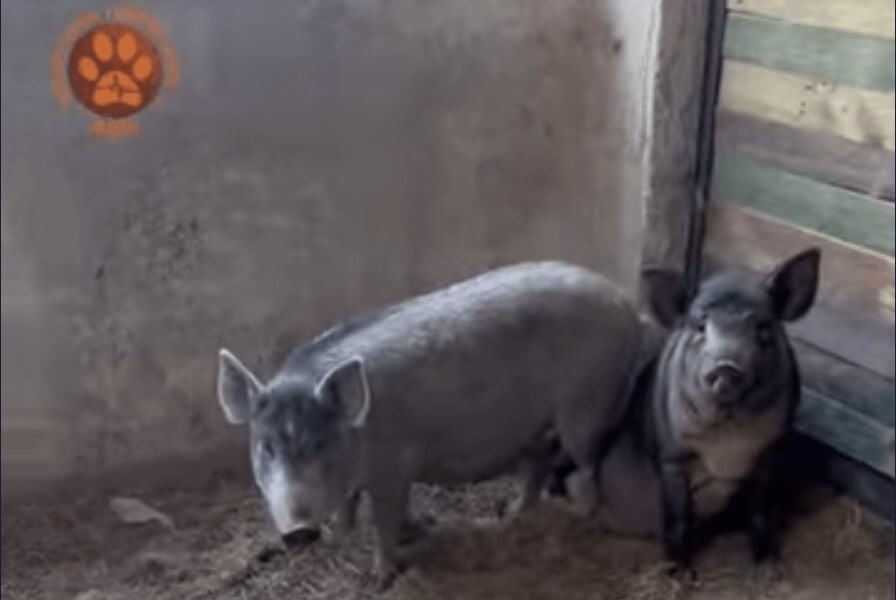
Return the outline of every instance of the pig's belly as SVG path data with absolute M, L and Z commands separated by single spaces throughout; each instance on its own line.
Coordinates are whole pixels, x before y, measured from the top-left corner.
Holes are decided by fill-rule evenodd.
M 478 483 L 502 476 L 513 470 L 519 463 L 521 452 L 511 455 L 507 455 L 488 461 L 481 460 L 462 462 L 444 462 L 440 464 L 432 463 L 425 466 L 420 472 L 416 480 L 422 483 L 444 485 L 456 485 L 468 483 Z
M 641 537 L 655 537 L 661 533 L 661 505 L 659 481 L 652 467 L 646 458 L 634 452 L 627 439 L 623 439 L 610 453 L 601 467 L 597 515 L 602 527 L 618 535 Z
M 428 440 L 422 440 L 417 480 L 423 483 L 450 485 L 485 481 L 508 473 L 518 466 L 525 453 L 533 448 L 543 433 L 545 427 L 540 424 L 534 424 L 515 432 L 501 431 L 499 426 L 486 435 L 473 435 L 469 430 L 457 432 L 457 436 L 434 436 Z
M 692 499 L 693 511 L 696 517 L 702 519 L 710 518 L 722 511 L 726 506 L 736 490 L 736 483 L 716 480 L 706 482 L 692 492 Z

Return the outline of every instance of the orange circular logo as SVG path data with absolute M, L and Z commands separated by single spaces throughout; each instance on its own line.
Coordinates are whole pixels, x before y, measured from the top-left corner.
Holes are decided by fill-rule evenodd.
M 51 84 L 53 92 L 63 111 L 74 100 L 97 118 L 90 125 L 89 131 L 97 136 L 115 138 L 137 134 L 141 130 L 135 116 L 157 100 L 164 89 L 174 89 L 179 79 L 179 64 L 174 50 L 168 40 L 165 26 L 143 10 L 132 7 L 112 7 L 102 13 L 92 11 L 81 14 L 71 22 L 59 39 L 51 57 Z
M 163 79 L 163 66 L 157 47 L 147 36 L 129 25 L 117 23 L 104 23 L 84 33 L 74 44 L 69 55 L 67 74 L 73 97 L 90 111 L 102 117 L 111 118 L 123 118 L 133 115 L 151 103 L 160 89 Z

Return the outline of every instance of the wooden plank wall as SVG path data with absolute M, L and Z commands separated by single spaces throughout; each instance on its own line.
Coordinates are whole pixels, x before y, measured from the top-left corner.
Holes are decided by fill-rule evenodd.
M 804 375 L 804 397 L 798 420 L 798 430 L 890 478 L 894 477 L 896 398 L 894 391 L 894 322 L 894 102 L 894 1 L 885 0 L 728 0 L 723 51 L 723 63 L 716 118 L 714 163 L 703 256 L 709 266 L 741 267 L 762 273 L 787 256 L 813 245 L 822 249 L 822 271 L 818 303 L 809 316 L 791 329 Z

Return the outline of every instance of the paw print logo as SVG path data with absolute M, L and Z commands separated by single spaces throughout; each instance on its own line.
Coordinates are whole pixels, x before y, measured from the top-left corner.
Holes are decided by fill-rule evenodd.
M 140 111 L 154 100 L 163 82 L 162 63 L 157 48 L 147 36 L 131 26 L 119 23 L 104 23 L 84 33 L 73 45 L 69 55 L 68 68 L 68 79 L 74 97 L 91 112 L 106 118 L 126 118 Z

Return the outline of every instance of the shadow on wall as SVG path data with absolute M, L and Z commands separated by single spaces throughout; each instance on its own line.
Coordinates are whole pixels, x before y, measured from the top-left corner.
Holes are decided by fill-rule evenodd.
M 612 0 L 483 3 L 476 0 L 442 2 L 266 2 L 264 11 L 237 0 L 151 1 L 144 7 L 166 25 L 180 59 L 181 85 L 141 115 L 141 135 L 116 142 L 89 137 L 80 109 L 60 112 L 49 89 L 47 50 L 73 17 L 98 6 L 73 0 L 49 4 L 11 0 L 2 6 L 2 219 L 3 233 L 2 450 L 4 495 L 69 476 L 93 475 L 134 461 L 189 456 L 231 440 L 214 399 L 215 350 L 224 343 L 265 374 L 289 345 L 360 309 L 391 302 L 503 263 L 536 258 L 560 258 L 586 264 L 628 283 L 637 265 L 646 145 L 645 103 L 655 3 Z

